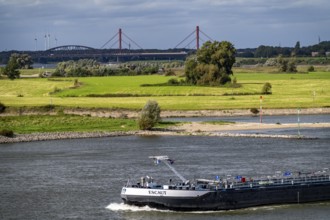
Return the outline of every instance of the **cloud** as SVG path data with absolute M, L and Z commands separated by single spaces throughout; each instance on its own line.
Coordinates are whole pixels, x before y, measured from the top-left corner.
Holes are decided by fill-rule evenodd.
M 9 49 L 33 49 L 31 40 L 37 34 L 41 40 L 45 32 L 51 32 L 53 36 L 57 35 L 61 43 L 74 43 L 97 47 L 114 35 L 120 27 L 146 48 L 167 48 L 172 47 L 193 31 L 196 25 L 200 25 L 202 30 L 213 38 L 232 40 L 240 47 L 253 47 L 265 42 L 270 44 L 278 40 L 283 41 L 290 45 L 294 39 L 312 42 L 310 31 L 317 35 L 322 34 L 325 38 L 330 38 L 330 30 L 326 30 L 330 23 L 330 16 L 328 12 L 330 1 L 326 0 L 267 0 L 179 0 L 91 0 L 87 1 L 69 0 L 0 0 L 0 24 L 2 28 L 1 35 L 0 50 Z M 303 35 L 303 33 L 309 33 L 308 37 Z M 288 32 L 291 36 L 286 36 Z

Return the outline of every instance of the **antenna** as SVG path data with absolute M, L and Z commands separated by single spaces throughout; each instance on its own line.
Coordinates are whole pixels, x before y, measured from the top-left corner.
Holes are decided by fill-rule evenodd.
M 57 48 L 57 42 L 58 40 L 55 35 L 55 40 L 56 46 Z
M 185 179 L 171 164 L 175 161 L 171 159 L 167 156 L 149 156 L 150 159 L 153 159 L 155 164 L 157 164 L 161 163 L 162 160 L 163 162 L 167 167 L 171 169 L 174 174 L 180 178 L 182 182 L 186 183 L 188 182 L 187 179 Z
M 37 37 L 35 37 L 34 41 L 35 39 L 35 51 L 37 51 Z
M 47 50 L 47 35 L 46 33 L 44 37 L 45 39 L 45 50 Z
M 48 32 L 48 50 L 50 47 L 50 34 Z

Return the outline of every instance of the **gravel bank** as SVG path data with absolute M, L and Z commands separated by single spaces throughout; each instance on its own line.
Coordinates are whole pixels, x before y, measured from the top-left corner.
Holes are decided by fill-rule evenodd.
M 186 136 L 192 135 L 193 136 L 207 136 L 230 137 L 259 138 L 289 138 L 294 139 L 298 138 L 302 139 L 311 139 L 308 137 L 293 135 L 264 134 L 253 133 L 249 134 L 233 132 L 231 133 L 230 131 L 248 130 L 263 129 L 275 129 L 280 127 L 285 128 L 292 127 L 289 125 L 280 126 L 278 125 L 272 125 L 268 124 L 259 126 L 254 123 L 240 123 L 229 125 L 216 125 L 193 122 L 170 128 L 169 130 L 136 131 L 122 132 L 54 132 L 44 133 L 22 134 L 18 134 L 11 138 L 0 136 L 0 143 L 15 143 L 22 142 L 41 141 L 50 140 L 69 139 L 88 138 L 111 137 L 123 136 L 138 135 L 144 136 L 159 135 Z M 330 127 L 330 123 L 325 123 L 323 124 L 304 124 L 300 127 Z

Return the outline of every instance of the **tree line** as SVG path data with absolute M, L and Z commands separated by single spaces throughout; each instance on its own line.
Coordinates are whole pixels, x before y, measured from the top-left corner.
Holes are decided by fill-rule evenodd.
M 294 47 L 269 46 L 261 45 L 257 48 L 238 49 L 237 52 L 238 51 L 237 55 L 238 57 L 257 58 L 262 58 L 260 57 L 267 58 L 276 57 L 280 55 L 282 55 L 286 57 L 292 56 L 301 57 L 306 57 L 311 56 L 312 52 L 318 52 L 318 56 L 326 56 L 326 52 L 330 52 L 330 41 L 325 41 L 321 42 L 318 44 L 310 46 L 305 47 L 301 47 L 300 42 L 301 41 L 297 41 Z
M 64 77 L 76 77 L 99 76 L 104 76 L 137 75 L 147 75 L 159 73 L 160 71 L 164 73 L 169 73 L 172 71 L 171 68 L 175 68 L 182 67 L 185 63 L 176 61 L 172 62 L 163 63 L 159 62 L 135 62 L 119 64 L 105 65 L 101 65 L 98 61 L 91 59 L 83 59 L 76 61 L 67 61 L 58 63 L 55 71 L 51 76 Z

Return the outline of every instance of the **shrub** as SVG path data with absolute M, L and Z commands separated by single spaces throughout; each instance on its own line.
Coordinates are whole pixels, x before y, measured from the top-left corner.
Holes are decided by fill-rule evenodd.
M 40 110 L 47 111 L 51 111 L 55 109 L 55 105 L 51 104 L 48 104 L 44 106 L 40 106 Z
M 157 102 L 149 100 L 143 108 L 138 119 L 138 124 L 140 129 L 143 130 L 150 130 L 153 126 L 160 121 L 160 108 Z
M 293 59 L 291 59 L 288 63 L 288 67 L 287 72 L 292 72 L 290 73 L 297 72 L 296 61 Z
M 312 65 L 308 67 L 307 71 L 310 72 L 314 72 L 315 70 L 314 65 L 313 67 Z
M 272 85 L 270 83 L 266 82 L 263 87 L 261 93 L 264 94 L 272 94 L 271 88 L 272 90 Z
M 0 102 L 0 113 L 3 113 L 5 111 L 6 107 L 4 104 Z
M 237 80 L 235 76 L 232 82 L 234 85 L 237 84 Z
M 256 108 L 251 108 L 250 111 L 252 113 L 255 115 L 257 115 L 259 112 L 260 111 Z
M 168 80 L 168 85 L 172 85 L 170 86 L 176 85 L 180 85 L 180 83 L 177 79 L 173 78 Z
M 231 82 L 231 80 L 230 76 L 226 75 L 223 75 L 220 79 L 220 84 L 223 85 L 227 83 L 227 82 Z
M 277 66 L 278 64 L 277 59 L 275 58 L 271 58 L 267 59 L 267 60 L 264 65 L 265 66 Z
M 165 76 L 175 76 L 175 72 L 171 69 L 167 69 L 165 73 Z
M 3 129 L 1 130 L 0 131 L 0 135 L 7 137 L 14 137 L 14 132 L 11 130 Z

